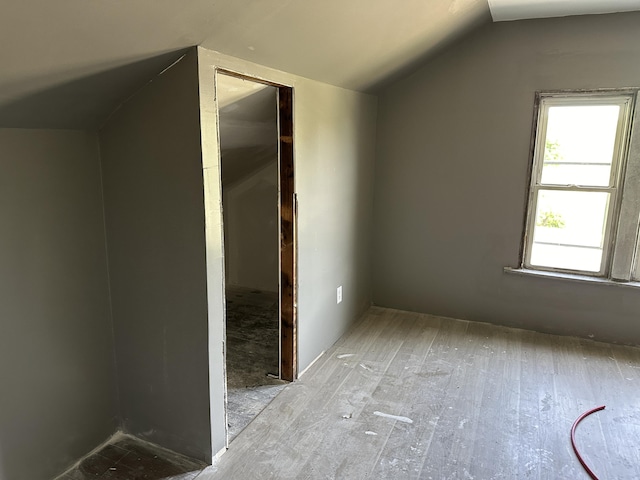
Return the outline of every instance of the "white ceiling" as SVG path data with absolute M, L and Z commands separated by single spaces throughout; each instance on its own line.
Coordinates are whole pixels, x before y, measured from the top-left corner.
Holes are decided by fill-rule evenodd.
M 272 90 L 273 103 L 275 106 L 276 99 L 275 88 L 265 84 L 220 73 L 216 79 L 216 96 L 221 113 L 231 112 L 239 110 L 238 103 L 261 92 L 268 90 Z M 249 111 L 264 110 L 263 106 L 259 108 L 250 108 Z M 263 93 L 262 95 L 268 95 Z
M 277 146 L 278 135 L 277 130 L 277 91 L 275 87 L 233 77 L 225 75 L 217 75 L 216 94 L 220 109 L 219 113 L 220 127 L 220 146 L 223 151 L 240 148 L 269 145 Z
M 97 128 L 115 107 L 181 55 L 189 47 L 198 45 L 240 58 L 349 89 L 372 92 L 416 68 L 427 58 L 476 26 L 492 21 L 487 0 L 82 0 L 2 0 L 0 11 L 0 127 Z M 490 0 L 495 20 L 640 9 L 640 0 Z
M 277 92 L 275 87 L 262 84 L 225 75 L 217 75 L 216 94 L 220 108 L 219 117 L 219 130 L 222 161 L 222 182 L 227 187 L 249 176 L 254 172 L 277 160 L 278 143 L 277 116 Z
M 275 68 L 351 89 L 367 90 L 392 77 L 479 22 L 491 21 L 486 0 L 120 0 L 3 0 L 0 11 L 0 126 L 29 127 L 96 128 L 115 106 L 174 60 L 189 46 L 198 45 Z
M 204 47 L 310 78 L 354 90 L 369 91 L 447 42 L 481 22 L 490 22 L 487 0 L 234 0 L 222 3 L 210 35 L 203 43 Z
M 640 10 L 640 0 L 488 0 L 493 20 L 497 22 L 524 19 L 558 17 L 576 15 L 613 13 Z

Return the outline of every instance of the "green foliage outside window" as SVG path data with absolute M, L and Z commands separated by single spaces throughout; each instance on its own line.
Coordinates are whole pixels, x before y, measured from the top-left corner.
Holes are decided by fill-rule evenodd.
M 549 210 L 539 214 L 536 223 L 537 226 L 553 228 L 558 228 L 560 229 L 565 227 L 565 222 L 561 215 Z M 560 162 L 563 160 L 563 156 L 560 151 L 560 146 L 557 140 L 552 141 L 547 138 L 545 145 L 544 162 Z
M 537 226 L 555 228 L 565 228 L 565 222 L 560 214 L 555 213 L 551 211 L 541 212 L 538 217 L 536 223 Z
M 557 162 L 562 161 L 563 157 L 560 151 L 560 146 L 558 141 L 551 141 L 547 138 L 545 145 L 544 162 Z

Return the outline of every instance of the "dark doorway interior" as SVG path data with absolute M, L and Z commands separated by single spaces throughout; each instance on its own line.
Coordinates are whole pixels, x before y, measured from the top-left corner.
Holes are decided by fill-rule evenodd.
M 292 162 L 282 161 L 291 145 L 290 118 L 283 123 L 282 115 L 290 109 L 290 95 L 282 94 L 278 87 L 218 72 L 216 88 L 218 103 L 225 246 L 227 408 L 230 441 L 282 390 L 286 380 L 295 379 L 295 332 L 293 292 L 295 262 L 287 260 L 289 249 L 293 253 L 293 229 L 289 235 L 286 226 L 294 224 L 286 219 L 287 212 L 293 213 L 293 189 Z M 291 199 L 283 203 L 281 196 L 284 190 Z M 283 166 L 292 168 L 283 173 Z

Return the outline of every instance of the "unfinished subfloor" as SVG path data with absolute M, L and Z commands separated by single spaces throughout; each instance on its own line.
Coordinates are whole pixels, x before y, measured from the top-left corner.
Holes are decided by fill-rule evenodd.
M 449 319 L 372 307 L 359 324 L 316 362 L 299 381 L 289 385 L 236 439 L 215 466 L 204 469 L 197 480 L 240 479 L 471 479 L 588 479 L 570 447 L 569 432 L 574 419 L 588 409 L 605 404 L 607 409 L 586 418 L 577 429 L 577 441 L 588 464 L 601 479 L 640 479 L 640 387 L 640 349 Z
M 240 287 L 228 286 L 226 290 L 227 386 L 228 406 L 227 412 L 229 433 L 229 441 L 233 440 L 253 419 L 284 387 L 285 383 L 277 378 L 279 374 L 279 343 L 278 294 L 274 293 Z
M 72 469 L 55 480 L 87 480 L 91 479 L 110 480 L 194 480 L 206 465 L 202 462 L 186 457 L 128 435 L 118 434 L 113 437 L 109 443 L 93 454 L 85 458 Z

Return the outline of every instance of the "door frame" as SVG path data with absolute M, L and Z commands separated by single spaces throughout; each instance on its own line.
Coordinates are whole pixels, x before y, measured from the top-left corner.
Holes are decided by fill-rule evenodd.
M 280 84 L 223 68 L 215 68 L 215 76 L 221 74 L 266 85 L 272 86 L 277 89 L 279 143 L 278 148 L 278 175 L 279 197 L 278 201 L 279 223 L 279 328 L 280 332 L 279 351 L 280 364 L 279 373 L 281 379 L 288 381 L 295 381 L 298 375 L 297 328 L 297 200 L 295 192 L 294 159 L 294 142 L 293 87 Z M 221 166 L 220 142 L 218 142 L 218 157 Z M 216 100 L 216 114 L 219 120 L 218 104 Z

